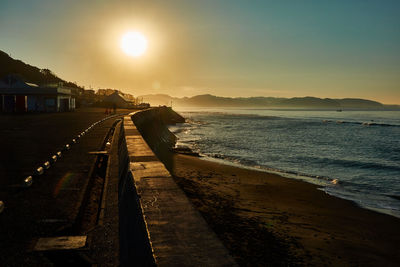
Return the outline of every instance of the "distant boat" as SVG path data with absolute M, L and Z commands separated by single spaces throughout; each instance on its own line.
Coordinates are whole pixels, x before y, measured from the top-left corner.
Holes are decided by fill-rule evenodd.
M 342 112 L 342 109 L 337 109 L 339 110 L 335 110 L 338 112 Z

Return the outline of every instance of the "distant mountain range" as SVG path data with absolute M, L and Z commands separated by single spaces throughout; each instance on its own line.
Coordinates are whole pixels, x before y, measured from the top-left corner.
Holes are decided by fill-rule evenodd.
M 163 94 L 140 95 L 144 102 L 147 102 L 154 106 L 163 105 L 171 106 L 180 107 L 238 107 L 273 108 L 300 108 L 323 109 L 400 109 L 400 105 L 384 105 L 378 102 L 364 99 L 349 98 L 339 99 L 308 97 L 280 98 L 270 97 L 251 97 L 245 98 L 241 97 L 235 98 L 225 97 L 221 97 L 208 94 L 179 98 Z

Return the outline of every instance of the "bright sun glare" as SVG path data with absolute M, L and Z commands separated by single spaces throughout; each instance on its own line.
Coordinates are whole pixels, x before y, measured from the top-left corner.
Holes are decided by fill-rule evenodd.
M 126 32 L 121 39 L 121 43 L 120 43 L 122 51 L 129 56 L 136 57 L 138 57 L 142 55 L 146 52 L 148 43 L 146 37 L 140 33 L 138 32 Z

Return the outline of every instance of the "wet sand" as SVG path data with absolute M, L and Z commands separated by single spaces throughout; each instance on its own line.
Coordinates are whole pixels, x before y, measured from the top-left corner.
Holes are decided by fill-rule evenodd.
M 208 161 L 196 157 L 177 154 L 174 158 L 174 171 L 175 179 L 223 242 L 240 265 L 285 266 L 291 265 L 336 266 L 400 266 L 400 219 L 361 208 L 351 202 L 327 195 L 314 185 L 268 173 L 240 168 Z

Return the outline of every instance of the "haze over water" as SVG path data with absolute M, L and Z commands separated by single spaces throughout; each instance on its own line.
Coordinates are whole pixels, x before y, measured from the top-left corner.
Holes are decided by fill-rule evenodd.
M 353 111 L 281 110 L 255 109 L 186 109 L 179 112 L 188 119 L 187 123 L 170 127 L 179 138 L 178 145 L 186 145 L 210 159 L 276 172 L 288 177 L 299 178 L 320 185 L 322 189 L 329 194 L 354 201 L 361 206 L 400 217 L 400 199 L 400 179 L 400 111 Z

